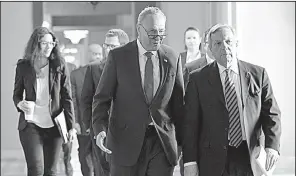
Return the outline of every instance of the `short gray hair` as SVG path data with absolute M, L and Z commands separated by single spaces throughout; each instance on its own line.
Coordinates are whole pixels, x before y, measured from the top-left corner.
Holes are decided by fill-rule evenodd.
M 227 28 L 230 29 L 235 37 L 236 41 L 237 39 L 235 29 L 231 26 L 227 24 L 223 24 L 217 23 L 219 24 L 216 24 L 210 28 L 208 33 L 206 37 L 208 38 L 206 39 L 208 42 L 210 47 L 211 47 L 212 41 L 212 40 L 211 36 L 219 30 L 223 28 Z
M 141 11 L 138 17 L 137 24 L 141 24 L 143 20 L 144 20 L 147 15 L 161 15 L 163 16 L 165 21 L 166 21 L 166 17 L 162 11 L 157 7 L 148 7 L 150 6 L 147 7 Z

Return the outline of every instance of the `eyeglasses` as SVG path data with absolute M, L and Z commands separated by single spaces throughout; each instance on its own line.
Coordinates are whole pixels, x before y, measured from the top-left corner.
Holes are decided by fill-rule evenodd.
M 56 44 L 56 42 L 48 42 L 44 41 L 40 41 L 38 42 L 42 45 L 40 46 L 47 46 L 54 47 Z
M 104 43 L 103 46 L 103 47 L 107 49 L 108 48 L 113 49 L 117 47 L 119 47 L 119 45 L 116 45 Z
M 165 32 L 161 32 L 157 31 L 157 33 L 160 33 L 160 35 L 156 34 L 149 34 L 142 24 L 138 24 L 141 26 L 142 26 L 146 33 L 149 39 L 157 39 L 155 38 L 160 37 L 161 40 L 165 38 L 166 38 L 166 36 Z

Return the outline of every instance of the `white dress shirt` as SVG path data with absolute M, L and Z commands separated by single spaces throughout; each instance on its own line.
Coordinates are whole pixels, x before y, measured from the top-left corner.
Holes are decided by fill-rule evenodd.
M 154 82 L 153 96 L 154 96 L 158 88 L 160 81 L 160 73 L 159 60 L 158 56 L 157 51 L 151 51 L 152 55 L 153 54 L 151 58 L 152 59 L 153 69 L 153 78 Z M 147 59 L 147 56 L 144 54 L 147 52 L 143 47 L 139 40 L 137 39 L 138 50 L 139 54 L 139 63 L 141 75 L 141 79 L 143 91 L 144 89 L 144 85 L 145 71 L 145 67 Z
M 49 108 L 49 95 L 50 97 L 49 90 L 49 65 L 44 66 L 46 67 L 41 68 L 41 73 L 39 74 L 43 76 L 38 77 L 36 76 L 37 87 L 36 90 L 36 97 L 35 106 L 33 114 L 33 119 L 28 121 L 29 122 L 33 123 L 42 128 L 49 128 L 54 126 L 50 113 Z
M 200 52 L 196 52 L 192 53 L 187 51 L 186 58 L 186 63 L 189 63 L 200 58 L 201 58 L 201 53 Z

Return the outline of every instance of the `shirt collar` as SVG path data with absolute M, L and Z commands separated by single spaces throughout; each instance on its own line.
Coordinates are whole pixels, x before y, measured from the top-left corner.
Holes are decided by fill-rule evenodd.
M 137 41 L 139 56 L 145 55 L 144 54 L 148 51 L 146 50 L 145 50 L 139 40 L 138 38 Z M 155 56 L 157 56 L 157 51 L 149 51 Z
M 234 73 L 239 74 L 238 67 L 237 59 L 233 59 L 232 63 L 230 67 L 230 71 L 231 69 Z M 221 65 L 217 62 L 219 70 L 220 75 L 227 69 L 225 67 Z

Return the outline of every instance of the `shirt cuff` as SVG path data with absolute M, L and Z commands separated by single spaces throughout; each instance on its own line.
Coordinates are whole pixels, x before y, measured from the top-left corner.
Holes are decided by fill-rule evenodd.
M 197 165 L 197 162 L 186 162 L 188 163 L 184 163 L 184 167 L 193 165 Z

